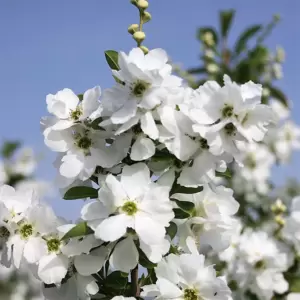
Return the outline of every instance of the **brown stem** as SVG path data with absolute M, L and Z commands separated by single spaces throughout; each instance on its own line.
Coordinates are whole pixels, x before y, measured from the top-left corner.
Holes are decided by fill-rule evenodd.
M 131 272 L 131 279 L 132 289 L 132 293 L 134 297 L 139 297 L 140 295 L 140 289 L 138 281 L 139 278 L 138 273 L 138 265 L 136 265 L 136 266 Z

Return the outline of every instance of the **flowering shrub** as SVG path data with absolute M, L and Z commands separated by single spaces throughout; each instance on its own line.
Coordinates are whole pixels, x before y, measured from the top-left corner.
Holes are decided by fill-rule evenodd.
M 280 116 L 267 103 L 262 85 L 236 77 L 230 70 L 228 49 L 223 50 L 225 75 L 219 76 L 220 67 L 207 67 L 207 72 L 219 75 L 191 88 L 179 77 L 174 75 L 166 52 L 161 49 L 148 50 L 142 43 L 145 38 L 142 28 L 151 18 L 146 0 L 132 0 L 140 15 L 140 22 L 130 26 L 128 30 L 138 45 L 127 54 L 110 50 L 104 53 L 116 82 L 114 86 L 103 91 L 97 85 L 79 96 L 68 88 L 47 96 L 46 101 L 49 114 L 41 122 L 45 143 L 50 149 L 58 153 L 55 163 L 57 170 L 56 184 L 66 200 L 85 199 L 78 222 L 72 224 L 57 216 L 47 204 L 39 200 L 34 189 L 20 190 L 4 184 L 0 189 L 0 221 L 2 237 L 5 241 L 2 262 L 17 268 L 24 262 L 43 284 L 44 299 L 132 299 L 145 298 L 199 300 L 268 299 L 282 297 L 290 291 L 297 291 L 297 263 L 296 254 L 299 247 L 299 198 L 293 200 L 290 216 L 285 217 L 286 206 L 279 200 L 265 210 L 259 206 L 259 200 L 269 192 L 269 169 L 277 157 L 286 160 L 290 149 L 288 143 L 298 146 L 297 133 L 287 141 L 285 134 L 281 139 L 271 140 Z M 232 12 L 221 13 L 221 33 L 225 41 L 233 16 Z M 217 35 L 205 30 L 205 42 L 214 54 Z M 275 218 L 263 223 L 263 217 L 272 213 Z M 286 124 L 288 133 L 293 126 Z M 261 228 L 253 228 L 256 222 Z M 240 42 L 242 51 L 245 45 Z

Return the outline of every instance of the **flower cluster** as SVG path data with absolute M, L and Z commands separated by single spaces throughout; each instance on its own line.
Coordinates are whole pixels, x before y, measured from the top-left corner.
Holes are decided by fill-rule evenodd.
M 57 169 L 57 184 L 66 199 L 93 198 L 82 207 L 80 221 L 73 225 L 56 216 L 50 207 L 39 201 L 32 190 L 20 191 L 6 185 L 2 186 L 0 193 L 1 231 L 6 246 L 1 259 L 7 265 L 14 264 L 17 268 L 24 263 L 28 264 L 37 278 L 44 283 L 44 294 L 46 299 L 89 299 L 96 294 L 112 296 L 139 296 L 139 289 L 143 289 L 142 296 L 156 296 L 160 299 L 230 299 L 231 293 L 224 278 L 217 277 L 213 266 L 205 266 L 205 257 L 197 252 L 209 249 L 218 254 L 228 248 L 239 224 L 234 217 L 239 208 L 231 189 L 215 183 L 218 176 L 225 176 L 228 164 L 237 163 L 244 177 L 258 182 L 258 176 L 248 171 L 245 156 L 263 139 L 269 127 L 276 119 L 271 107 L 261 104 L 262 86 L 251 82 L 241 85 L 236 84 L 225 74 L 223 87 L 210 80 L 196 90 L 184 86 L 180 78 L 173 75 L 166 52 L 161 49 L 153 49 L 146 54 L 139 48 L 134 48 L 128 55 L 122 52 L 113 54 L 118 56 L 112 72 L 116 82 L 115 86 L 102 92 L 100 87 L 95 87 L 78 96 L 68 88 L 46 97 L 47 107 L 51 116 L 43 118 L 41 123 L 46 146 L 59 153 L 54 164 Z M 133 275 L 138 269 L 138 264 L 146 267 L 150 273 L 140 283 L 136 283 Z M 116 274 L 131 287 L 129 291 L 120 285 L 116 291 L 109 289 L 111 282 Z M 246 261 L 247 268 L 255 270 L 255 262 Z M 280 253 L 274 245 L 274 255 Z M 126 278 L 131 273 L 131 282 Z
M 283 275 L 293 263 L 293 252 L 284 243 L 280 243 L 265 231 L 261 231 L 245 230 L 242 234 L 239 232 L 241 228 L 239 227 L 230 247 L 223 252 L 219 254 L 220 259 L 228 263 L 227 272 L 227 276 L 231 286 L 235 291 L 237 299 L 248 289 L 260 299 L 272 299 L 275 293 L 280 295 L 288 291 L 289 286 Z

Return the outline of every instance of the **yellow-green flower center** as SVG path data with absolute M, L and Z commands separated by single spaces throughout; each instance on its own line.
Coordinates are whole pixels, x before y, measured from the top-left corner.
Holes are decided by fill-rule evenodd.
M 22 238 L 25 239 L 29 238 L 33 233 L 33 226 L 30 224 L 23 224 L 20 229 L 19 231 Z
M 77 141 L 76 143 L 79 148 L 84 149 L 84 150 L 89 149 L 92 144 L 92 140 L 86 136 L 82 136 L 84 137 L 80 137 Z
M 82 110 L 79 106 L 75 109 L 77 110 L 72 110 L 70 113 L 70 118 L 75 121 L 78 121 L 80 117 L 82 114 Z
M 236 134 L 236 127 L 232 124 L 234 123 L 230 123 L 226 125 L 225 125 L 224 129 L 227 135 L 231 136 Z
M 137 80 L 133 85 L 131 89 L 132 90 L 132 94 L 136 97 L 142 97 L 147 89 L 149 88 L 150 84 L 146 82 L 141 80 Z
M 185 289 L 184 292 L 184 300 L 198 300 L 199 298 L 198 299 L 198 294 L 196 290 L 194 289 Z
M 223 118 L 229 118 L 233 116 L 233 107 L 230 105 L 225 105 L 222 110 L 222 114 Z
M 59 251 L 60 245 L 61 243 L 59 239 L 55 238 L 52 238 L 47 241 L 47 247 L 49 252 L 55 253 Z
M 256 168 L 256 162 L 253 156 L 252 155 L 248 155 L 245 160 L 245 165 L 251 169 L 252 169 L 252 170 Z
M 129 201 L 125 203 L 122 207 L 122 211 L 126 213 L 127 215 L 131 216 L 135 214 L 138 210 L 136 203 L 132 201 Z
M 260 260 L 258 261 L 257 261 L 254 267 L 256 268 L 254 269 L 260 270 L 265 268 L 266 266 L 266 265 L 265 261 L 261 260 Z

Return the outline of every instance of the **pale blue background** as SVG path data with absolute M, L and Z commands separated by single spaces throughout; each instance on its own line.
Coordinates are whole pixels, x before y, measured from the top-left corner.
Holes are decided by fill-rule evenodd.
M 127 51 L 136 44 L 127 33 L 127 26 L 138 21 L 137 10 L 126 0 L 52 0 L 48 1 L 36 0 L 19 1 L 13 0 L 0 0 L 0 95 L 1 99 L 0 116 L 0 141 L 5 138 L 22 138 L 25 143 L 33 147 L 38 152 L 43 154 L 44 158 L 38 172 L 38 176 L 50 180 L 54 178 L 55 171 L 51 164 L 55 156 L 44 146 L 42 136 L 39 129 L 39 119 L 46 114 L 45 96 L 65 87 L 69 87 L 78 93 L 99 84 L 104 88 L 111 86 L 113 82 L 102 52 L 108 49 L 123 50 Z M 299 123 L 299 96 L 300 78 L 299 74 L 300 36 L 300 0 L 294 0 L 225 0 L 176 0 L 150 0 L 150 10 L 154 20 L 145 26 L 147 37 L 145 44 L 150 48 L 161 47 L 167 50 L 173 61 L 182 62 L 187 68 L 197 64 L 200 47 L 194 36 L 198 26 L 217 24 L 218 9 L 237 8 L 237 14 L 230 40 L 234 40 L 236 36 L 245 26 L 255 23 L 268 22 L 274 13 L 279 13 L 283 20 L 267 42 L 273 50 L 277 44 L 282 45 L 287 53 L 287 60 L 284 66 L 284 79 L 277 83 L 294 103 L 293 116 Z M 298 153 L 293 157 L 292 164 L 274 172 L 275 182 L 282 182 L 284 178 L 294 176 L 299 178 L 300 157 Z M 55 208 L 65 216 L 75 217 L 81 205 L 81 201 L 66 202 L 57 198 L 53 202 Z

